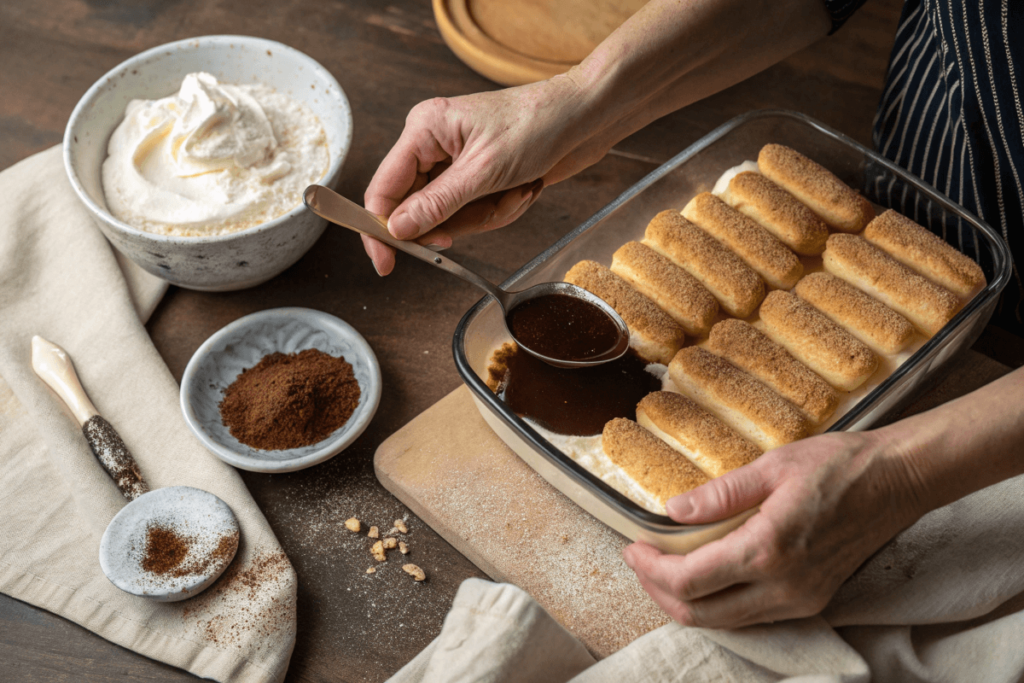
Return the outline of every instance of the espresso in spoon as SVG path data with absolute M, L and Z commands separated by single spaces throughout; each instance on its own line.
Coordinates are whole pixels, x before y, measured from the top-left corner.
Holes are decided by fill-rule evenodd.
M 547 294 L 524 301 L 513 308 L 506 317 L 506 325 L 517 342 L 536 354 L 561 361 L 588 362 L 608 357 L 613 358 L 621 355 L 623 346 L 628 346 L 628 338 L 621 334 L 618 326 L 606 313 L 597 306 L 583 299 L 563 294 Z

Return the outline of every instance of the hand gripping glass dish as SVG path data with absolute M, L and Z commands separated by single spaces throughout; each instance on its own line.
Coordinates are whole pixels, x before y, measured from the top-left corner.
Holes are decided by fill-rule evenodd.
M 519 289 L 535 283 L 561 280 L 575 264 L 586 259 L 609 265 L 616 250 L 628 241 L 641 239 L 652 216 L 666 209 L 680 209 L 699 193 L 711 191 L 722 173 L 746 160 L 756 159 L 764 144 L 783 144 L 817 161 L 878 206 L 893 209 L 938 233 L 962 231 L 964 243 L 975 243 L 976 253 L 968 254 L 982 267 L 987 283 L 948 324 L 926 341 L 886 379 L 868 392 L 829 427 L 827 431 L 862 431 L 880 422 L 882 418 L 906 405 L 938 372 L 946 362 L 977 339 L 995 309 L 999 294 L 1010 278 L 1011 264 L 1008 249 L 993 229 L 927 185 L 874 152 L 802 114 L 783 111 L 754 111 L 729 121 L 675 156 L 512 275 L 502 286 Z M 642 507 L 567 456 L 506 405 L 487 385 L 488 371 L 494 352 L 509 340 L 497 305 L 484 298 L 466 313 L 456 330 L 452 344 L 456 365 L 484 419 L 500 438 L 543 478 L 599 520 L 632 540 L 643 540 L 666 552 L 686 553 L 741 526 L 754 509 L 718 523 L 695 526 L 682 525 Z

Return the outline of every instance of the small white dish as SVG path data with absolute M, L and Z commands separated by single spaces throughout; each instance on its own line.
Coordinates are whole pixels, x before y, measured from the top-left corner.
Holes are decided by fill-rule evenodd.
M 294 307 L 271 309 L 246 316 L 217 331 L 199 347 L 187 365 L 181 382 L 180 401 L 185 420 L 192 431 L 211 452 L 232 466 L 253 472 L 276 473 L 296 471 L 326 461 L 346 448 L 365 430 L 378 407 L 382 386 L 379 364 L 369 344 L 352 326 L 332 315 L 312 309 Z M 256 365 L 264 356 L 276 352 L 291 354 L 307 349 L 316 349 L 334 356 L 342 356 L 351 364 L 360 387 L 359 405 L 346 423 L 324 440 L 309 446 L 284 450 L 260 450 L 244 444 L 231 435 L 221 418 L 219 407 L 225 390 L 243 371 Z
M 101 538 L 99 556 L 101 570 L 115 586 L 131 594 L 163 602 L 181 601 L 197 594 L 209 586 L 223 573 L 234 557 L 239 537 L 239 525 L 230 507 L 219 498 L 205 491 L 187 486 L 172 486 L 153 490 L 140 496 L 125 506 L 110 522 Z M 143 568 L 149 531 L 152 527 L 169 529 L 189 540 L 187 554 L 174 570 L 157 576 Z M 224 554 L 216 552 L 224 540 L 228 544 Z

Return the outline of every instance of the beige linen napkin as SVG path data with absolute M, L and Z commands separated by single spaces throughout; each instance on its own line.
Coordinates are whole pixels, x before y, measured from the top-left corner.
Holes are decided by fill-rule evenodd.
M 0 591 L 67 618 L 124 647 L 202 676 L 222 681 L 271 682 L 283 679 L 295 641 L 296 576 L 266 521 L 235 471 L 206 451 L 187 429 L 178 404 L 178 387 L 142 326 L 167 286 L 127 261 L 120 262 L 67 183 L 59 146 L 20 162 L 0 175 L 0 476 Z M 37 333 L 68 350 L 84 386 L 100 413 L 114 425 L 137 460 L 150 486 L 189 485 L 212 492 L 230 505 L 242 528 L 238 555 L 223 577 L 202 595 L 179 603 L 158 603 L 123 593 L 107 581 L 98 564 L 98 543 L 104 528 L 125 502 L 92 454 L 76 422 L 57 397 L 34 375 L 30 366 L 30 338 Z
M 824 613 L 818 617 L 730 631 L 716 631 L 669 624 L 642 637 L 611 656 L 587 668 L 578 653 L 580 644 L 523 592 L 513 586 L 473 580 L 463 583 L 438 639 L 392 679 L 392 683 L 535 680 L 539 683 L 649 683 L 735 681 L 814 681 L 836 683 L 974 682 L 1005 683 L 1024 681 L 1024 477 L 1018 477 L 979 492 L 929 514 L 882 549 L 842 586 Z M 532 678 L 522 678 L 525 661 L 532 672 L 547 672 Z

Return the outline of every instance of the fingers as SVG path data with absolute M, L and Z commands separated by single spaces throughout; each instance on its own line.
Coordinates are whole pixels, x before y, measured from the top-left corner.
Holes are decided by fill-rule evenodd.
M 771 491 L 771 485 L 766 476 L 766 469 L 758 466 L 759 461 L 754 461 L 692 490 L 670 499 L 666 504 L 667 514 L 675 521 L 688 524 L 702 524 L 722 520 L 754 507 L 761 503 Z
M 689 556 L 667 555 L 648 545 L 638 542 L 626 548 L 623 553 L 628 565 L 633 568 L 642 586 L 655 602 L 672 618 L 683 625 L 712 628 L 736 628 L 749 625 L 806 616 L 816 613 L 817 609 L 805 601 L 790 598 L 775 585 L 758 578 L 751 578 L 741 581 L 719 575 L 718 580 L 710 577 L 705 586 L 721 585 L 714 590 L 694 589 L 699 583 L 702 569 L 696 566 L 683 568 Z M 697 579 L 684 586 L 685 580 L 681 575 Z
M 377 273 L 381 276 L 386 276 L 393 270 L 395 263 L 395 250 L 375 239 L 366 235 L 360 235 L 366 252 L 370 258 Z
M 741 527 L 724 538 L 706 545 L 686 555 L 664 554 L 649 545 L 638 543 L 628 547 L 624 557 L 627 563 L 637 574 L 657 585 L 670 594 L 683 600 L 691 600 L 706 596 L 739 583 L 749 582 L 761 577 L 751 567 L 758 550 L 750 545 L 750 534 Z
M 432 131 L 429 123 L 408 123 L 400 137 L 381 163 L 367 188 L 364 198 L 364 205 L 367 210 L 382 216 L 390 216 L 409 194 L 419 191 L 427 184 L 430 172 L 437 164 L 451 160 L 448 153 L 444 150 Z

